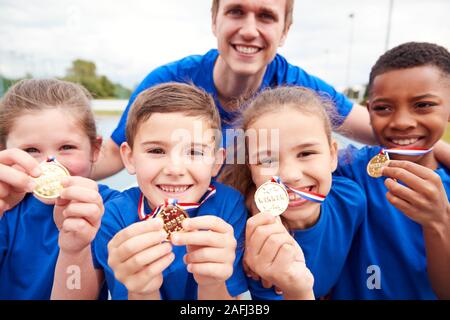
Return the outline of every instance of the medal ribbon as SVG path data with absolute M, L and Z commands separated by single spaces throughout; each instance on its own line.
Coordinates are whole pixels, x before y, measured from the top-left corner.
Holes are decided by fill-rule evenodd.
M 142 192 L 140 196 L 138 208 L 138 215 L 140 220 L 145 220 L 151 218 L 155 216 L 165 207 L 170 205 L 179 207 L 185 210 L 190 210 L 198 208 L 216 193 L 216 188 L 212 185 L 210 185 L 205 195 L 203 200 L 199 203 L 178 203 L 178 200 L 170 198 L 165 200 L 163 204 L 157 207 L 149 214 L 145 214 L 144 209 L 144 204 L 145 198 Z
M 301 191 L 285 185 L 278 176 L 273 176 L 271 180 L 271 181 L 279 184 L 285 188 L 293 192 L 300 197 L 313 202 L 319 203 L 323 203 L 326 197 L 325 195 L 320 194 L 309 191 L 305 191 L 305 190 Z
M 432 151 L 434 149 L 432 148 L 428 149 L 420 148 L 398 148 L 386 149 L 382 148 L 380 152 L 380 154 L 384 154 L 388 155 L 389 153 L 402 155 L 411 156 L 416 156 L 423 155 Z

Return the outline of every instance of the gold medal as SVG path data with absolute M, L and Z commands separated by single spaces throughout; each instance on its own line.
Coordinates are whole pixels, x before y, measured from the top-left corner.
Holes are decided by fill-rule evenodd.
M 40 164 L 40 168 L 42 172 L 40 176 L 34 179 L 36 186 L 33 193 L 39 197 L 47 199 L 53 199 L 59 197 L 60 193 L 63 188 L 61 184 L 61 179 L 70 175 L 67 169 L 59 163 L 55 161 L 47 161 Z
M 164 224 L 163 228 L 168 234 L 168 239 L 171 233 L 184 230 L 181 225 L 183 220 L 189 217 L 186 211 L 178 206 L 174 205 L 168 205 L 161 209 L 161 211 L 156 215 L 163 220 Z
M 256 190 L 254 198 L 257 207 L 260 212 L 268 212 L 275 216 L 281 215 L 287 208 L 289 203 L 289 196 L 287 192 L 283 186 L 277 183 L 273 182 L 267 182 L 263 184 Z
M 379 153 L 370 160 L 367 166 L 367 171 L 368 175 L 374 178 L 378 178 L 382 176 L 381 173 L 381 169 L 386 166 L 389 160 L 389 157 L 387 153 Z

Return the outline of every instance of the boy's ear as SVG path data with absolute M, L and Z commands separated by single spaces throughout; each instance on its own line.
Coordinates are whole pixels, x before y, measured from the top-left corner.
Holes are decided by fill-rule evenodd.
M 332 140 L 330 146 L 331 164 L 331 171 L 333 172 L 337 169 L 338 161 L 338 143 L 334 140 Z
M 215 177 L 217 176 L 220 171 L 220 170 L 224 163 L 226 152 L 224 148 L 220 148 L 216 151 L 215 156 L 215 161 L 212 172 L 212 176 Z
M 133 175 L 136 173 L 133 156 L 131 147 L 129 146 L 127 142 L 123 142 L 120 147 L 120 153 L 122 160 L 123 163 L 129 174 Z
M 96 162 L 98 159 L 101 151 L 103 140 L 102 135 L 101 137 L 100 135 L 96 137 L 95 142 L 92 146 L 92 162 Z

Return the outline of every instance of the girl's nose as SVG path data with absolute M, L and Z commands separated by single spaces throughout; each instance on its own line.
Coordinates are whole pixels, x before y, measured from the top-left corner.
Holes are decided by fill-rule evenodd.
M 284 162 L 280 163 L 279 174 L 281 181 L 286 184 L 295 186 L 303 177 L 303 172 L 301 166 L 297 163 L 294 165 L 295 164 L 283 163 Z

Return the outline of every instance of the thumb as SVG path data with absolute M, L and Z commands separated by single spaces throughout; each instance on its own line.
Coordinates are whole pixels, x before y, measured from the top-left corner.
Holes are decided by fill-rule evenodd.
M 59 207 L 66 206 L 68 203 L 69 205 L 70 200 L 64 199 L 63 199 L 60 197 L 58 197 L 55 202 L 55 206 L 61 206 Z

